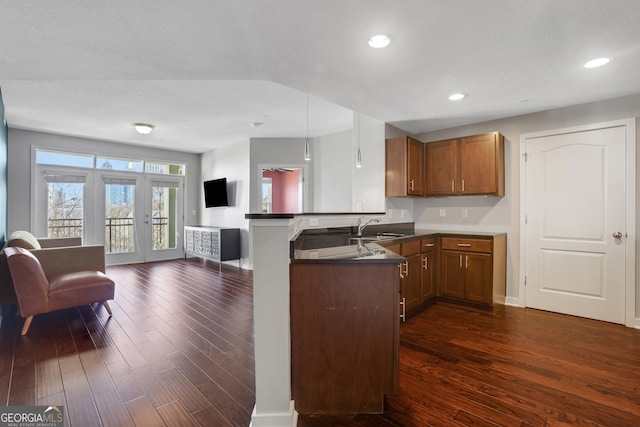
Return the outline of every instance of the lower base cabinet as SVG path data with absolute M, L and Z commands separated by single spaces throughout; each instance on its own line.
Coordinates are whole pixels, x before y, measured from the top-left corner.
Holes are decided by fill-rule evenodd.
M 292 392 L 298 414 L 337 414 L 382 413 L 384 408 L 384 395 L 396 392 L 398 384 L 399 313 L 399 282 L 398 265 L 394 263 L 341 264 L 337 263 L 291 263 L 290 270 L 291 345 L 292 365 Z
M 504 304 L 506 285 L 506 235 L 497 235 L 485 238 L 471 237 L 441 237 L 441 274 L 439 290 L 439 295 L 442 297 L 464 302 L 490 307 L 497 303 Z

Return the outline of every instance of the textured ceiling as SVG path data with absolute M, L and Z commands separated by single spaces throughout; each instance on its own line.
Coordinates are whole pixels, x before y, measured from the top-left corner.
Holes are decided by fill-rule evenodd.
M 253 137 L 306 136 L 306 93 L 310 95 L 308 133 L 313 136 L 351 128 L 351 109 L 415 133 L 627 95 L 640 93 L 640 2 L 636 0 L 404 0 L 391 2 L 386 0 L 235 0 L 188 0 L 180 3 L 171 0 L 99 1 L 60 0 L 53 2 L 0 0 L 0 80 L 9 127 L 200 152 Z M 392 45 L 378 51 L 367 46 L 368 37 L 379 32 L 391 34 Z M 143 138 L 135 134 L 130 123 L 140 121 L 153 123 L 157 130 Z M 610 65 L 589 71 L 581 67 L 589 58 L 611 56 Z M 468 98 L 454 103 L 446 98 L 453 92 L 467 92 Z M 264 122 L 263 126 L 251 127 L 250 122 Z

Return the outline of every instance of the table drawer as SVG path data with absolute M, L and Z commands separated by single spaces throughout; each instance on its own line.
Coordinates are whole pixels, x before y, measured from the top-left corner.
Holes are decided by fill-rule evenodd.
M 492 253 L 492 240 L 488 239 L 455 238 L 443 237 L 441 241 L 443 250 L 459 250 L 471 252 L 477 252 Z

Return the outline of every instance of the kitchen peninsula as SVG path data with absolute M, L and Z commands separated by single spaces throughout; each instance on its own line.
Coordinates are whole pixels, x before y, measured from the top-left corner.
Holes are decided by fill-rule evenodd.
M 477 234 L 416 230 L 411 223 L 370 226 L 363 234 L 356 227 L 304 230 L 291 243 L 290 287 L 291 315 L 292 381 L 296 410 L 301 413 L 379 413 L 383 412 L 384 394 L 396 392 L 398 381 L 398 351 L 399 323 L 438 299 L 491 309 L 493 305 L 504 303 L 506 264 L 506 235 L 502 233 L 487 233 Z
M 343 240 L 357 229 L 353 226 L 362 214 L 345 214 L 331 217 L 288 214 L 246 214 L 246 218 L 251 220 L 252 248 L 254 256 L 254 315 L 256 378 L 256 404 L 252 418 L 253 425 L 296 425 L 299 395 L 295 392 L 296 373 L 292 376 L 291 349 L 298 345 L 290 334 L 294 323 L 291 316 L 295 301 L 290 300 L 292 284 L 292 267 L 307 264 L 309 268 L 325 265 L 328 271 L 333 270 L 323 280 L 313 279 L 316 286 L 333 281 L 350 281 L 352 286 L 343 290 L 367 291 L 368 287 L 364 276 L 344 273 L 339 267 L 356 267 L 363 269 L 377 265 L 394 272 L 387 283 L 387 290 L 395 289 L 395 312 L 393 321 L 397 321 L 401 311 L 396 284 L 401 272 L 406 274 L 406 266 L 398 267 L 406 258 L 401 252 L 413 249 L 416 241 L 433 244 L 426 253 L 433 256 L 426 265 L 434 278 L 434 289 L 439 290 L 439 267 L 442 237 L 475 238 L 481 245 L 475 247 L 459 246 L 470 250 L 493 250 L 484 259 L 491 261 L 481 264 L 492 271 L 491 286 L 498 289 L 491 303 L 503 303 L 506 256 L 506 235 L 502 233 L 461 233 L 423 230 L 400 229 L 398 224 L 373 224 L 365 230 L 362 242 Z M 383 369 L 373 383 L 379 385 L 390 385 L 388 371 Z M 473 265 L 471 255 L 467 264 L 465 251 L 459 251 L 457 262 L 459 268 L 461 254 L 463 268 Z M 344 356 L 359 354 L 357 341 L 351 344 L 356 350 L 340 349 Z M 339 333 L 339 330 L 324 329 L 318 324 L 315 329 L 325 334 Z M 463 245 L 476 243 L 452 239 L 448 244 Z M 308 357 L 304 364 L 313 368 L 314 359 Z M 326 237 L 332 244 L 323 246 L 320 242 Z M 325 314 L 331 313 L 339 304 L 333 304 Z M 342 298 L 347 294 L 335 292 L 333 296 Z M 398 236 L 383 236 L 389 231 Z M 434 293 L 434 299 L 445 298 Z M 325 228 L 316 227 L 318 220 Z M 453 302 L 458 300 L 454 297 L 446 297 Z M 387 251 L 381 252 L 382 246 L 386 246 Z

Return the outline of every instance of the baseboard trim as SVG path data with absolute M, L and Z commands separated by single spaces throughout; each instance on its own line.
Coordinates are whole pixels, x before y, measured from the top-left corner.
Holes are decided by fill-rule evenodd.
M 289 411 L 285 413 L 265 413 L 257 414 L 256 407 L 253 409 L 251 421 L 249 427 L 287 427 L 285 426 L 297 427 L 298 414 L 294 407 L 294 403 L 293 399 L 290 403 Z
M 509 306 L 513 306 L 520 307 L 519 300 L 519 298 L 513 297 L 506 297 L 505 300 L 504 304 Z

